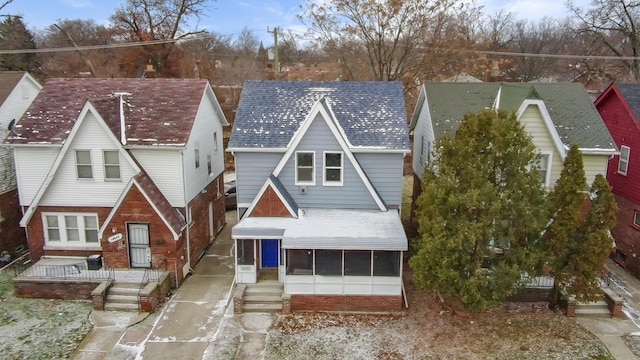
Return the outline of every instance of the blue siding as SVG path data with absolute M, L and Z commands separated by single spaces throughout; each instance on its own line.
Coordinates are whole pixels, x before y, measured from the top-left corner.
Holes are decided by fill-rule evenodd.
M 279 162 L 283 155 L 282 153 L 254 152 L 250 153 L 236 152 L 235 159 L 237 185 L 237 195 L 238 203 L 251 203 Z
M 356 157 L 361 166 L 371 182 L 387 205 L 392 208 L 400 206 L 402 201 L 403 171 L 403 163 L 404 159 L 403 154 L 393 153 L 382 154 L 380 153 L 357 153 Z

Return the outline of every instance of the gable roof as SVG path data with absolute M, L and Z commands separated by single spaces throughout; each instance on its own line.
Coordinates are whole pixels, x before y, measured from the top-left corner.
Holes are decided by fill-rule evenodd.
M 615 83 L 611 85 L 611 88 L 617 88 L 619 93 L 623 98 L 629 108 L 633 113 L 637 122 L 640 121 L 640 84 L 634 83 Z M 597 100 L 596 105 L 602 99 L 607 96 L 609 92 L 607 91 Z
M 260 190 L 258 194 L 253 201 L 243 216 L 243 218 L 253 216 L 254 211 L 263 198 L 268 189 L 272 189 L 275 194 L 278 198 L 281 204 L 288 212 L 291 217 L 297 218 L 299 213 L 300 208 L 294 199 L 279 179 L 275 175 L 271 174 Z
M 138 189 L 165 224 L 172 233 L 175 241 L 179 239 L 184 228 L 187 225 L 185 220 L 177 210 L 171 206 L 169 202 L 146 172 L 142 171 L 131 179 L 125 188 L 99 231 L 99 236 L 101 237 L 114 216 L 119 210 L 124 200 L 134 186 Z
M 244 84 L 229 144 L 229 151 L 240 151 L 248 149 L 285 149 L 317 102 L 324 98 L 333 113 L 340 128 L 352 148 L 373 148 L 383 150 L 409 150 L 409 141 L 405 106 L 402 86 L 401 82 L 332 82 L 298 81 L 248 81 Z
M 34 79 L 25 71 L 0 71 L 0 105 L 4 103 L 7 99 L 11 93 L 24 77 L 31 77 L 35 84 L 39 86 L 39 83 Z
M 444 134 L 453 132 L 457 129 L 465 114 L 496 107 L 512 112 L 518 111 L 523 103 L 528 99 L 532 103 L 539 103 L 532 100 L 540 100 L 546 109 L 560 140 L 566 148 L 575 143 L 582 149 L 597 150 L 617 150 L 614 142 L 585 88 L 581 84 L 573 83 L 424 83 L 421 98 L 425 92 L 427 100 L 425 105 L 429 107 L 433 128 L 436 138 L 440 137 Z M 421 104 L 417 105 L 410 127 L 415 128 L 415 124 Z
M 209 85 L 207 80 L 193 79 L 48 79 L 43 89 L 16 126 L 17 135 L 8 137 L 4 143 L 11 144 L 64 144 L 86 102 L 91 101 L 104 120 L 120 139 L 120 94 L 124 92 L 125 105 L 123 109 L 126 126 L 127 145 L 147 145 L 184 146 L 188 140 L 202 99 Z

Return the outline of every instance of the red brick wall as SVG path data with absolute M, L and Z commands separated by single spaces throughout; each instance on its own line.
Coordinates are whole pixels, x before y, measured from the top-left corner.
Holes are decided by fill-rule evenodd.
M 44 244 L 44 234 L 42 224 L 42 218 L 41 214 L 44 212 L 90 212 L 98 214 L 98 224 L 101 225 L 110 212 L 110 208 L 90 207 L 49 207 L 41 206 L 36 210 L 27 226 L 27 238 L 31 259 L 34 262 L 40 259 L 43 255 L 58 256 L 86 256 L 97 253 L 96 251 L 78 250 L 49 250 L 45 252 L 43 248 Z
M 291 215 L 289 211 L 282 202 L 272 187 L 268 187 L 260 199 L 257 203 L 250 216 L 255 217 L 290 217 Z
M 312 310 L 313 311 L 397 311 L 401 311 L 403 306 L 403 301 L 402 296 L 371 296 L 367 295 L 357 296 L 321 295 L 291 295 L 291 310 L 296 311 Z
M 167 266 L 169 261 L 179 259 L 183 255 L 180 251 L 184 236 L 176 242 L 173 235 L 162 219 L 156 212 L 137 187 L 133 186 L 121 204 L 115 215 L 107 225 L 101 241 L 103 252 L 103 261 L 105 266 L 117 268 L 129 268 L 130 264 L 127 225 L 131 223 L 139 223 L 148 224 L 149 228 L 151 255 L 151 264 L 152 268 Z M 108 238 L 115 234 L 122 234 L 122 239 L 114 242 L 109 242 Z M 180 260 L 178 268 L 181 269 Z M 173 271 L 175 269 L 171 268 L 167 270 Z M 182 264 L 187 261 L 183 259 Z
M 214 221 L 213 238 L 217 235 L 222 226 L 226 223 L 223 184 L 220 189 L 216 189 L 216 181 L 214 180 L 204 189 L 207 191 L 201 193 L 188 204 L 191 209 L 192 224 L 189 230 L 191 253 L 191 266 L 193 267 L 198 262 L 198 258 L 202 255 L 213 240 L 209 226 L 209 203 L 213 202 Z M 224 183 L 221 178 L 220 184 Z
M 100 285 L 101 281 L 93 281 L 81 282 L 73 280 L 67 281 L 55 281 L 26 279 L 14 278 L 15 295 L 27 298 L 50 298 L 70 300 L 73 299 L 92 300 L 91 292 Z
M 640 276 L 640 228 L 633 225 L 633 221 L 634 211 L 640 211 L 640 204 L 636 204 L 618 195 L 614 195 L 620 209 L 618 215 L 617 223 L 614 229 L 612 229 L 612 234 L 616 242 L 616 249 L 626 256 L 626 261 L 622 265 L 634 275 Z
M 601 98 L 597 105 L 598 110 L 614 140 L 618 146 L 625 145 L 631 148 L 629 165 L 627 175 L 621 175 L 617 173 L 619 159 L 618 155 L 609 161 L 607 172 L 607 180 L 613 188 L 614 193 L 621 195 L 640 204 L 640 160 L 640 130 L 636 119 L 634 119 L 625 103 L 618 96 L 617 91 L 611 91 L 605 98 Z
M 0 213 L 2 220 L 0 223 L 0 253 L 7 250 L 11 255 L 13 260 L 16 256 L 15 248 L 22 245 L 26 251 L 28 247 L 24 229 L 20 227 L 19 223 L 22 216 L 19 205 L 17 189 L 16 191 L 15 189 L 0 195 Z

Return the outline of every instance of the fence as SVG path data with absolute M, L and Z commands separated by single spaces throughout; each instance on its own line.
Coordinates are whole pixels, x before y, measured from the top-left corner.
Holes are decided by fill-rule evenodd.
M 87 270 L 86 262 L 77 262 L 79 263 L 50 265 L 40 265 L 36 264 L 29 266 L 15 266 L 16 276 L 30 278 L 52 279 L 69 280 L 111 280 L 115 279 L 114 270 L 104 268 L 97 270 Z

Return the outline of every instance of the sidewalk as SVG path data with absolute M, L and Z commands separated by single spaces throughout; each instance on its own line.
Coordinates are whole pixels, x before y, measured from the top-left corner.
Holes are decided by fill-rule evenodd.
M 576 319 L 579 324 L 599 338 L 615 358 L 621 360 L 638 359 L 624 342 L 622 337 L 633 333 L 640 333 L 640 323 L 636 318 L 635 323 L 632 319 L 626 318 L 621 319 L 615 318 L 592 318 L 580 317 Z M 640 281 L 610 259 L 608 259 L 606 265 L 607 269 L 611 272 L 612 280 L 616 285 L 610 286 L 613 290 L 625 299 L 625 309 L 627 313 L 631 313 L 631 317 L 636 317 L 635 310 L 640 308 Z
M 89 335 L 83 340 L 72 359 L 78 360 L 99 359 L 215 359 L 221 358 L 252 359 L 259 358 L 264 348 L 264 339 L 271 324 L 271 314 L 249 314 L 233 317 L 233 306 L 228 306 L 234 279 L 233 243 L 230 235 L 231 229 L 236 222 L 236 212 L 228 212 L 227 217 L 227 224 L 206 252 L 194 270 L 170 299 L 155 314 L 100 311 L 92 311 L 91 318 L 94 327 Z

